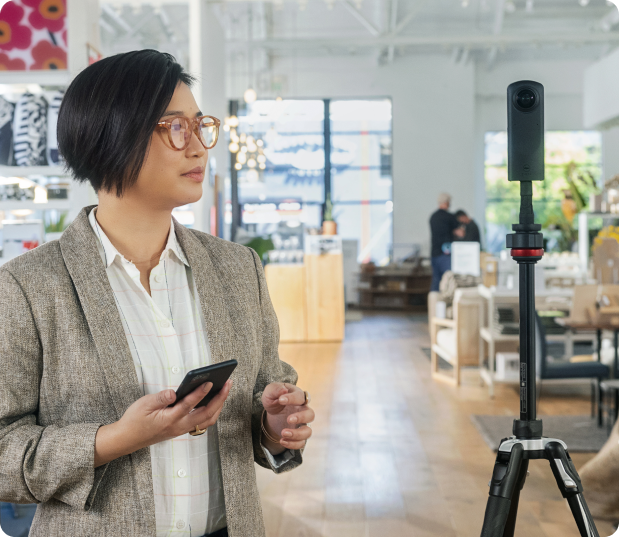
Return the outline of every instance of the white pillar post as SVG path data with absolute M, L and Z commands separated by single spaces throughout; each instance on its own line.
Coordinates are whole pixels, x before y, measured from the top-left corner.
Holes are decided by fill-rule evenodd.
M 225 33 L 213 11 L 214 7 L 205 0 L 190 0 L 189 5 L 189 72 L 198 79 L 192 91 L 203 114 L 215 116 L 223 122 L 228 112 L 228 107 L 225 88 Z M 209 233 L 211 229 L 210 221 L 211 211 L 217 194 L 210 182 L 216 173 L 220 179 L 219 184 L 223 185 L 227 170 L 229 159 L 223 129 L 220 127 L 220 138 L 216 147 L 209 151 L 209 161 L 206 172 L 202 199 L 193 205 L 195 217 L 195 228 Z

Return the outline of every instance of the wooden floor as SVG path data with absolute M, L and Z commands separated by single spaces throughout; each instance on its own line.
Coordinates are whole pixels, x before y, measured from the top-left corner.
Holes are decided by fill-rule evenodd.
M 347 338 L 344 344 L 292 344 L 280 346 L 281 358 L 294 366 L 299 374 L 299 385 L 311 392 L 317 416 L 313 437 L 305 452 L 304 465 L 279 477 L 259 467 L 257 471 L 268 537 L 472 537 L 480 534 L 494 456 L 470 421 L 470 414 L 516 414 L 519 398 L 513 388 L 501 386 L 491 401 L 473 369 L 465 373 L 463 386 L 458 390 L 430 380 L 430 363 L 420 348 L 429 346 L 427 323 L 423 316 L 374 314 L 364 316 L 363 321 L 347 323 Z M 546 461 L 533 461 L 521 501 L 516 535 L 530 537 L 578 537 L 567 505 L 561 497 Z M 539 414 L 586 414 L 590 410 L 588 396 L 568 393 L 564 390 L 545 394 L 540 404 Z M 597 526 L 602 537 L 614 533 L 611 525 L 601 521 Z M 592 455 L 575 454 L 573 458 L 578 468 Z

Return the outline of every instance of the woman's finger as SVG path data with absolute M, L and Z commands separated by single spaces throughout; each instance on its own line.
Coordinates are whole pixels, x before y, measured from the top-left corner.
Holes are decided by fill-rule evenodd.
M 286 429 L 282 430 L 281 434 L 282 438 L 282 442 L 296 442 L 305 441 L 312 436 L 312 429 L 306 425 L 303 426 L 296 429 Z
M 211 382 L 203 384 L 194 390 L 181 400 L 176 402 L 173 408 L 173 411 L 181 416 L 189 414 L 196 406 L 210 391 L 213 385 Z
M 303 424 L 312 423 L 315 418 L 315 414 L 313 410 L 309 407 L 304 407 L 304 410 L 289 415 L 287 419 L 287 423 L 293 426 L 299 424 Z
M 305 393 L 299 388 L 293 385 L 285 385 L 289 388 L 289 393 L 284 395 L 280 396 L 278 402 L 282 405 L 295 405 L 300 406 L 305 404 Z

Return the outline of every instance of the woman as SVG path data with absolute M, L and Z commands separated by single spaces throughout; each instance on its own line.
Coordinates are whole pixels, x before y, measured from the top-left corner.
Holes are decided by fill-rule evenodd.
M 109 57 L 85 69 L 69 86 L 57 119 L 59 149 L 77 181 L 90 181 L 99 196 L 99 206 L 84 208 L 59 241 L 52 241 L 3 265 L 0 275 L 0 501 L 39 503 L 30 536 L 131 536 L 166 535 L 252 537 L 264 535 L 253 461 L 278 473 L 299 466 L 314 414 L 307 404 L 307 393 L 296 387 L 296 371 L 278 359 L 278 323 L 270 301 L 260 260 L 252 250 L 183 227 L 171 217 L 173 208 L 200 200 L 208 151 L 217 141 L 219 121 L 200 112 L 190 90 L 192 78 L 167 54 L 146 50 Z M 175 405 L 175 389 L 190 369 L 234 358 L 239 364 L 223 390 L 206 407 L 194 408 L 212 386 L 206 383 Z

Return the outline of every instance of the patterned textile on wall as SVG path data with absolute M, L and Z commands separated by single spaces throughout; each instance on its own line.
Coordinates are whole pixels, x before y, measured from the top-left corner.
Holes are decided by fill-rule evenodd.
M 13 165 L 13 121 L 15 105 L 11 103 L 2 97 L 0 97 L 0 165 Z
M 14 151 L 15 161 L 18 166 L 39 166 L 47 164 L 46 152 L 47 146 L 47 102 L 43 96 L 26 93 L 19 98 L 15 108 L 14 127 Z
M 64 91 L 58 91 L 49 96 L 49 101 L 47 135 L 47 160 L 50 165 L 57 165 L 63 163 L 59 153 L 57 139 L 57 125 L 59 109 L 64 95 Z
M 0 11 L 0 70 L 18 71 L 23 70 L 66 70 L 68 65 L 67 58 L 67 13 L 66 0 L 12 0 L 5 3 Z

